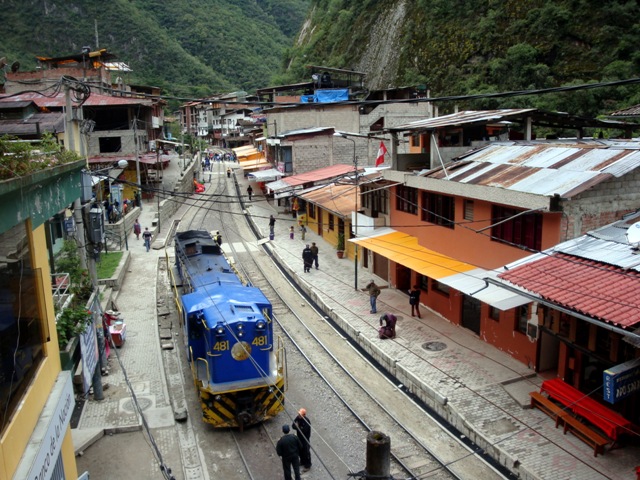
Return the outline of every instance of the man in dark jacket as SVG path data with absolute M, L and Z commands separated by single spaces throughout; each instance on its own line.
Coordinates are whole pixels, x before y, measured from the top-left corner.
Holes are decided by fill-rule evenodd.
M 311 428 L 309 419 L 306 413 L 306 409 L 301 408 L 292 425 L 293 429 L 297 431 L 297 437 L 301 444 L 300 459 L 300 463 L 303 468 L 303 472 L 308 471 L 311 467 L 310 442 Z
M 310 272 L 313 260 L 313 255 L 309 245 L 308 243 L 304 249 L 303 248 L 302 256 L 304 267 L 304 272 Z
M 315 265 L 315 269 L 319 269 L 318 257 L 319 253 L 319 249 L 314 241 L 312 244 L 310 248 L 312 253 L 313 259 Z
M 409 299 L 411 307 L 411 315 L 421 318 L 419 306 L 420 301 L 420 297 L 421 291 L 418 285 L 414 285 L 413 290 L 409 290 Z
M 284 434 L 277 443 L 276 448 L 277 455 L 281 457 L 283 466 L 285 480 L 292 480 L 291 471 L 292 466 L 296 480 L 300 480 L 300 462 L 301 444 L 297 437 L 290 433 L 290 427 L 287 425 L 283 425 L 282 430 Z

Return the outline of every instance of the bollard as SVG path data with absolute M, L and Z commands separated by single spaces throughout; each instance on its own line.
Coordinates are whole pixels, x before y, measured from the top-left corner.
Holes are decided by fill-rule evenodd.
M 376 431 L 372 431 L 367 436 L 366 467 L 366 478 L 371 479 L 390 478 L 390 437 L 383 433 Z

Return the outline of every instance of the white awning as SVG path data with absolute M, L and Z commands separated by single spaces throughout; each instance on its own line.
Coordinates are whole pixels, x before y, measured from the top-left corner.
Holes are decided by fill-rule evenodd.
M 265 170 L 259 170 L 248 174 L 248 179 L 251 180 L 261 182 L 271 182 L 279 179 L 284 175 L 279 170 L 275 169 L 267 169 Z
M 262 136 L 259 137 L 254 140 L 257 141 L 262 141 L 266 140 L 266 137 Z
M 157 139 L 154 141 L 159 142 L 166 143 L 174 145 L 178 145 L 182 146 L 183 145 L 187 145 L 179 142 L 178 142 L 161 139 Z
M 92 180 L 92 186 L 94 186 L 100 182 L 104 180 L 114 180 L 118 178 L 122 173 L 124 169 L 120 168 L 114 168 L 106 172 L 100 176 L 93 175 L 91 176 Z
M 482 269 L 473 270 L 439 279 L 439 281 L 482 302 L 504 311 L 532 302 L 531 300 L 525 297 L 484 281 L 484 277 L 496 278 L 498 273 L 494 271 L 489 271 Z

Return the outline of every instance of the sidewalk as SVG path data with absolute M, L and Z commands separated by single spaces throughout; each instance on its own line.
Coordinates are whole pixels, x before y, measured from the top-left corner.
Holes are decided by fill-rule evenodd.
M 571 434 L 564 435 L 561 428 L 555 429 L 555 422 L 539 410 L 529 408 L 529 392 L 538 391 L 543 380 L 531 369 L 484 342 L 467 329 L 452 324 L 421 306 L 422 320 L 412 317 L 407 294 L 391 288 L 384 288 L 377 301 L 378 314 L 370 314 L 368 293 L 360 291 L 373 277 L 378 285 L 387 285 L 381 279 L 360 268 L 358 272 L 358 291 L 355 290 L 355 265 L 352 259 L 338 259 L 334 248 L 308 227 L 305 242 L 301 239 L 297 224 L 291 214 L 284 214 L 283 209 L 269 202 L 259 193 L 245 206 L 264 238 L 269 236 L 268 218 L 272 213 L 276 218 L 275 239 L 265 243 L 283 262 L 303 287 L 347 334 L 383 365 L 412 393 L 417 395 L 458 429 L 510 469 L 526 479 L 635 479 L 634 469 L 640 462 L 640 446 L 624 446 L 594 457 L 592 448 Z M 385 312 L 394 313 L 398 318 L 396 340 L 380 341 L 377 335 L 380 315 Z M 319 248 L 319 269 L 304 274 L 301 253 L 305 244 L 315 242 Z M 290 241 L 288 232 L 291 225 L 295 225 L 295 239 Z M 249 182 L 239 178 L 240 190 L 244 191 Z

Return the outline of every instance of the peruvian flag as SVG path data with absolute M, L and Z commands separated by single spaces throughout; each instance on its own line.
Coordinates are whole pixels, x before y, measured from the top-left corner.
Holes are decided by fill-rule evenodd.
M 386 153 L 387 155 L 387 150 L 383 142 L 381 141 L 376 160 L 375 165 L 377 167 L 383 163 L 384 163 L 384 157 Z

